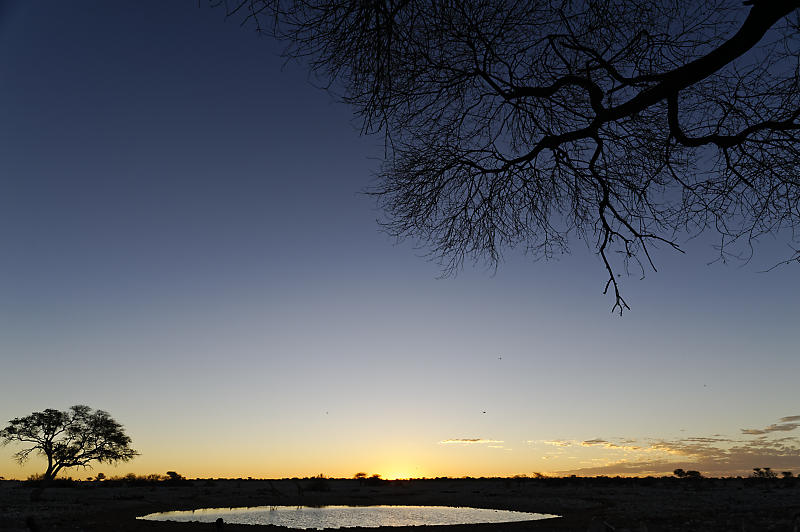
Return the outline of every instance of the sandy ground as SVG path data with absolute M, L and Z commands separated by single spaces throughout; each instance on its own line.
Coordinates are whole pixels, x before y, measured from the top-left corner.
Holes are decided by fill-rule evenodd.
M 24 482 L 0 481 L 0 530 L 11 532 L 32 530 L 51 531 L 163 531 L 216 530 L 216 524 L 158 522 L 135 520 L 136 516 L 158 511 L 212 507 L 256 506 L 264 505 L 397 504 L 471 506 L 559 514 L 563 518 L 518 523 L 474 525 L 451 527 L 424 527 L 427 532 L 604 531 L 753 531 L 770 530 L 792 532 L 800 509 L 800 483 L 797 479 L 766 481 L 746 479 L 688 481 L 676 479 L 555 479 L 533 480 L 496 479 L 386 481 L 376 486 L 353 480 L 278 480 L 274 481 L 246 480 L 193 481 L 139 485 L 82 482 L 69 486 L 54 486 L 41 489 Z M 280 527 L 225 524 L 224 531 L 287 530 Z M 393 527 L 391 531 L 409 530 Z

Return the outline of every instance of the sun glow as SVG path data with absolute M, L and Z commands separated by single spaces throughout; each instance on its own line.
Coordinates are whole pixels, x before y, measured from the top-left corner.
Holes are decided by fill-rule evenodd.
M 388 480 L 402 480 L 414 478 L 420 478 L 423 476 L 420 472 L 414 473 L 408 470 L 400 469 L 392 469 L 391 472 L 381 475 L 381 478 Z
M 405 474 L 407 473 L 397 472 L 392 472 L 394 473 L 389 473 L 381 476 L 383 479 L 388 480 L 398 480 L 411 478 L 414 475 Z

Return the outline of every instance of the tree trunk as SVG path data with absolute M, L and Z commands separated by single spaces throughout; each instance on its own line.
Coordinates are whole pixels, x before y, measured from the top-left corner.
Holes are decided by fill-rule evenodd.
M 63 465 L 59 463 L 54 463 L 52 456 L 48 456 L 48 467 L 46 471 L 43 476 L 43 481 L 48 483 L 55 480 L 57 474 L 63 467 Z
M 48 455 L 48 466 L 46 471 L 43 476 L 43 481 L 48 482 L 55 478 L 56 469 L 53 463 L 52 456 Z

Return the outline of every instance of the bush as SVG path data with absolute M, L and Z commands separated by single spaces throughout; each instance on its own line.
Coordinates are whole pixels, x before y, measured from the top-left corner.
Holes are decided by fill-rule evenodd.
M 104 483 L 110 485 L 117 485 L 121 484 L 128 485 L 142 485 L 165 484 L 170 481 L 174 481 L 170 476 L 158 474 L 137 475 L 133 473 L 129 473 L 123 476 L 117 476 L 106 478 Z M 181 481 L 186 480 L 179 475 Z M 98 474 L 98 479 L 101 477 Z
M 751 474 L 751 478 L 755 478 L 767 480 L 776 479 L 777 477 L 776 473 L 772 471 L 770 467 L 758 468 L 760 467 L 756 467 L 752 469 L 755 471 Z
M 701 473 L 699 471 L 693 470 L 686 471 L 680 468 L 674 470 L 673 475 L 679 478 L 695 479 L 699 479 L 703 478 Z
M 48 481 L 44 474 L 32 474 L 27 479 L 28 482 L 34 485 L 42 485 L 42 487 L 67 487 L 74 486 L 76 481 L 71 477 L 60 477 Z
M 169 471 L 165 474 L 167 475 L 167 480 L 174 482 L 182 481 L 187 480 L 183 476 L 174 471 Z
M 385 482 L 385 480 L 381 478 L 381 474 L 373 474 L 373 475 L 366 479 L 365 481 L 366 485 L 371 486 L 381 485 L 381 484 Z

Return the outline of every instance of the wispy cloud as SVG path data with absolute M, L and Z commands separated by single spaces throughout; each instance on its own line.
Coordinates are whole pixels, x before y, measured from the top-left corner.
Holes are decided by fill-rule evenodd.
M 462 445 L 479 444 L 494 444 L 505 443 L 501 440 L 497 440 L 477 438 L 459 438 L 455 439 L 448 439 L 440 441 L 439 444 L 458 444 Z
M 590 446 L 603 444 L 607 444 L 610 443 L 606 440 L 598 438 L 597 438 L 590 440 L 586 440 L 581 443 L 582 446 Z
M 547 474 L 562 475 L 576 474 L 585 476 L 606 475 L 670 475 L 675 469 L 696 470 L 708 476 L 747 476 L 757 467 L 769 467 L 776 471 L 800 471 L 800 435 L 790 433 L 800 427 L 800 415 L 780 417 L 777 422 L 760 429 L 741 429 L 741 435 L 711 434 L 683 434 L 674 438 L 632 438 L 619 436 L 603 438 L 579 439 L 528 440 L 525 444 L 542 450 L 540 459 L 560 468 L 569 467 L 573 469 L 553 469 Z
M 577 443 L 575 440 L 529 440 L 525 443 L 532 444 L 536 444 L 540 443 L 546 445 L 554 446 L 559 447 L 568 447 Z
M 661 475 L 670 474 L 675 468 L 694 469 L 711 476 L 746 475 L 752 472 L 753 467 L 770 467 L 774 470 L 797 470 L 800 466 L 800 438 L 786 437 L 769 439 L 763 436 L 752 440 L 737 440 L 719 437 L 694 437 L 671 440 L 653 440 L 643 443 L 641 447 L 617 446 L 617 449 L 638 449 L 621 455 L 609 455 L 605 463 L 594 466 L 553 472 L 557 474 L 600 475 Z M 613 448 L 606 444 L 598 444 L 605 448 Z
M 734 440 L 727 438 L 720 437 L 719 434 L 711 437 L 691 437 L 682 439 L 682 441 L 693 443 L 703 443 L 708 444 L 724 442 L 733 442 Z
M 574 446 L 585 447 L 601 446 L 608 449 L 617 449 L 631 451 L 636 451 L 643 450 L 641 446 L 635 444 L 638 440 L 627 438 L 620 438 L 616 441 L 612 441 L 600 438 L 588 440 L 529 440 L 524 443 L 531 445 L 547 445 L 563 449 Z
M 741 429 L 742 434 L 749 435 L 762 435 L 774 432 L 792 431 L 800 427 L 800 423 L 790 422 L 800 420 L 800 416 L 786 416 L 788 417 L 781 418 L 779 423 L 772 424 L 762 429 Z
M 678 466 L 676 462 L 670 461 L 665 459 L 641 461 L 630 461 L 623 459 L 597 466 L 583 467 L 580 468 L 553 472 L 556 476 L 564 476 L 573 474 L 581 476 L 589 476 L 606 475 L 613 476 L 620 475 L 624 476 L 631 475 L 662 475 Z
M 637 441 L 632 439 L 621 439 L 617 442 L 614 442 L 599 438 L 594 438 L 596 439 L 582 441 L 580 445 L 584 447 L 588 447 L 601 446 L 607 449 L 616 449 L 626 451 L 647 451 L 647 449 L 639 445 L 633 445 Z

